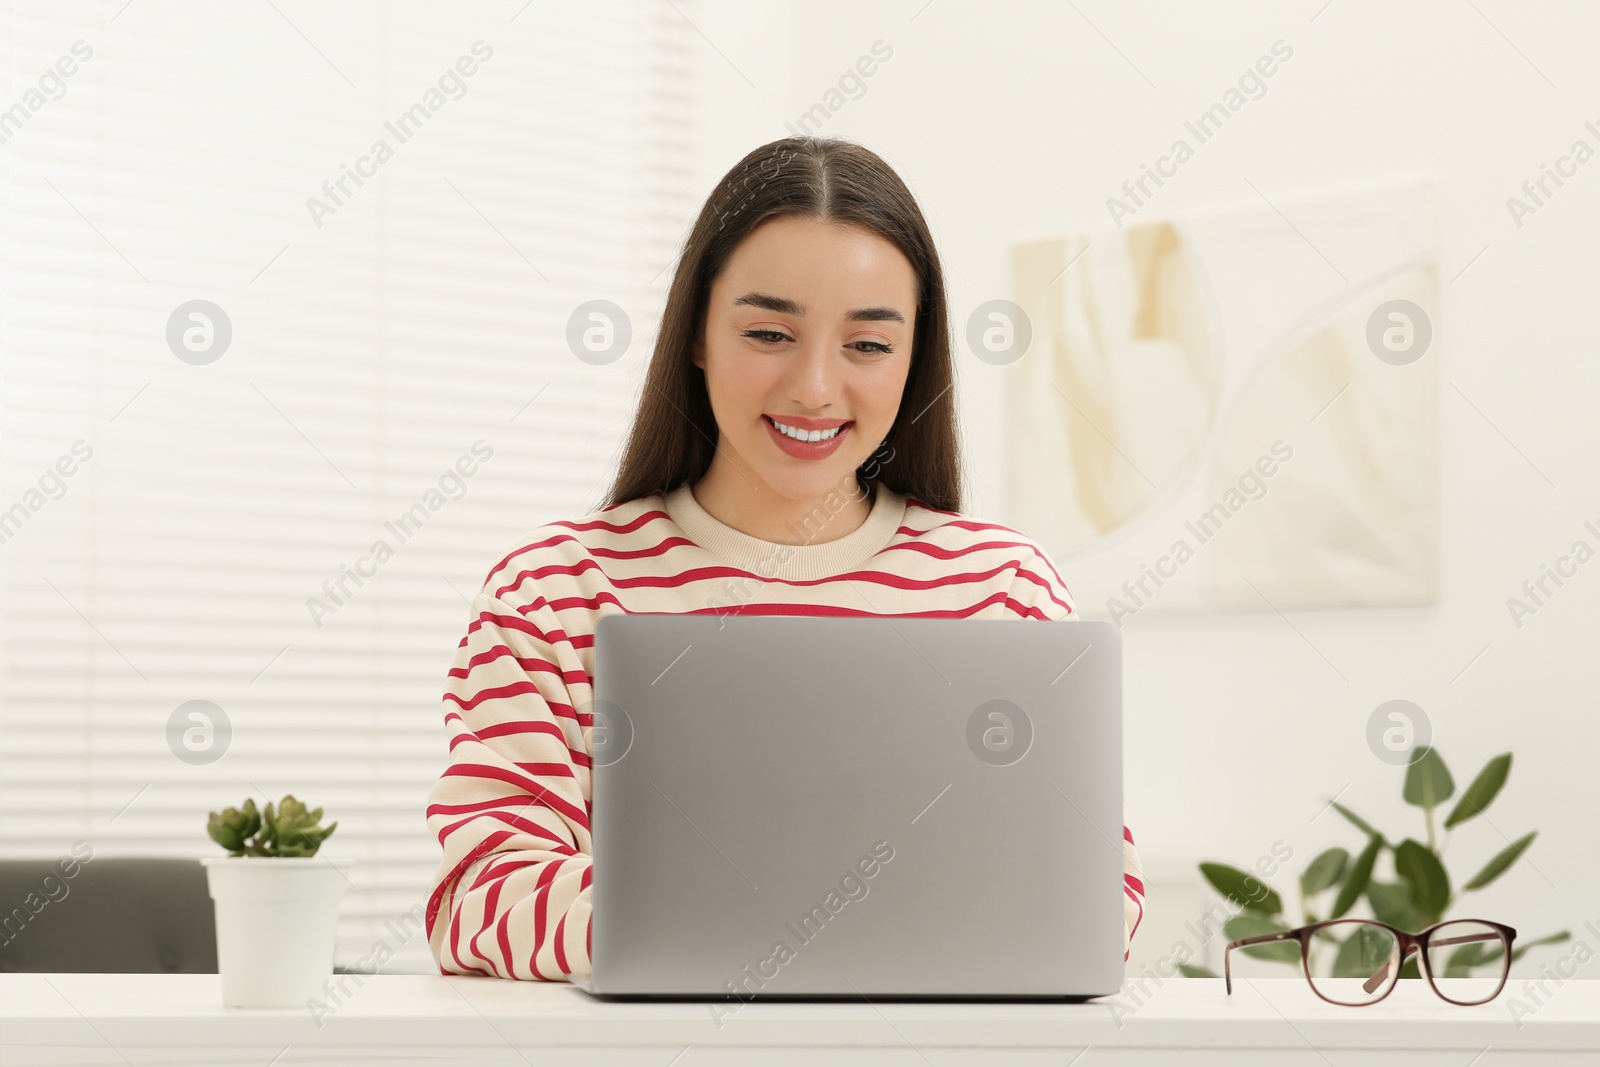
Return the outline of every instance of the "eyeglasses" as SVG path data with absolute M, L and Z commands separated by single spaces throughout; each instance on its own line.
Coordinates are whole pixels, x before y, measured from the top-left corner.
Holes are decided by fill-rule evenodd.
M 1296 942 L 1302 967 L 1313 991 L 1323 1000 L 1339 1005 L 1362 1006 L 1379 1002 L 1394 989 L 1402 969 L 1414 953 L 1420 957 L 1421 970 L 1434 992 L 1451 1004 L 1478 1005 L 1494 999 L 1503 988 L 1509 972 L 1511 947 L 1516 931 L 1508 925 L 1482 920 L 1447 920 L 1412 934 L 1380 922 L 1361 919 L 1333 919 L 1279 932 L 1233 940 L 1226 945 L 1224 960 L 1226 991 L 1231 994 L 1230 950 L 1281 941 Z M 1281 946 L 1282 958 L 1292 963 L 1290 945 Z

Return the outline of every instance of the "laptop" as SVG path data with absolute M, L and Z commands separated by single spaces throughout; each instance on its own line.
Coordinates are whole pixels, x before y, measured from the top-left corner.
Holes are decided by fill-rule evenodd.
M 1121 633 L 1108 622 L 612 613 L 596 624 L 591 978 L 575 983 L 595 996 L 622 999 L 1084 999 L 1118 992 L 1124 976 Z

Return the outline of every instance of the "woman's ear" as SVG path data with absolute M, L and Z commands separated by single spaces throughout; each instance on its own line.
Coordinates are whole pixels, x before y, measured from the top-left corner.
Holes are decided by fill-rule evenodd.
M 696 337 L 691 344 L 691 357 L 693 364 L 703 370 L 705 365 L 703 338 Z

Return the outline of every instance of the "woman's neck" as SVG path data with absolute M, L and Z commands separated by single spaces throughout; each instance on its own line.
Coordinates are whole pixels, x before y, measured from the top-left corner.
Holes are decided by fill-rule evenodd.
M 823 544 L 848 536 L 860 527 L 870 514 L 875 500 L 875 490 L 863 497 L 853 470 L 847 480 L 813 500 L 797 500 L 779 494 L 759 480 L 714 461 L 704 477 L 690 488 L 695 500 L 712 518 L 746 535 L 768 542 L 791 545 Z

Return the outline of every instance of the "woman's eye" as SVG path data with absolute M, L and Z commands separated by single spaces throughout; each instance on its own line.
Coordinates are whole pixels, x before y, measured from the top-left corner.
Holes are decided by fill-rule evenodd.
M 771 330 L 752 329 L 744 332 L 742 336 L 753 339 L 762 344 L 778 344 L 791 340 L 787 335 L 779 331 Z M 879 342 L 859 341 L 849 346 L 866 355 L 891 354 L 893 350 L 887 345 Z

